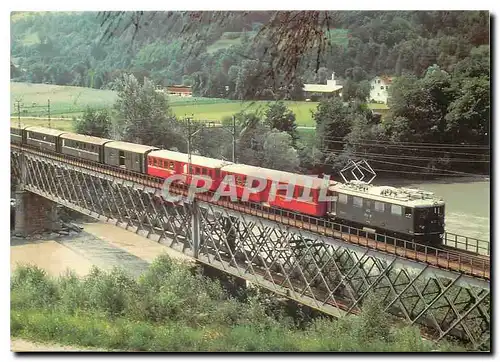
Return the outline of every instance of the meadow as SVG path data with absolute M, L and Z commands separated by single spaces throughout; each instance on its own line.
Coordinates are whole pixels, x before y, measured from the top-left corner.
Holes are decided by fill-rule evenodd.
M 48 100 L 50 100 L 50 108 L 51 118 L 80 116 L 87 106 L 98 108 L 110 107 L 117 100 L 117 95 L 115 91 L 94 89 L 81 87 L 52 85 L 48 84 L 37 84 L 10 82 L 10 94 L 11 116 L 17 116 L 18 112 L 16 102 L 18 99 L 21 103 L 20 109 L 22 117 L 32 116 L 33 117 L 47 117 L 48 110 L 47 108 Z
M 207 53 L 211 54 L 217 52 L 218 50 L 222 50 L 230 47 L 234 45 L 242 45 L 242 38 L 243 32 L 225 32 L 221 35 L 220 39 L 216 40 L 212 45 L 207 46 Z M 255 32 L 250 31 L 246 33 L 250 36 L 255 35 Z
M 117 92 L 110 90 L 101 90 L 82 87 L 62 86 L 43 84 L 36 84 L 11 82 L 11 117 L 17 117 L 17 110 L 16 101 L 21 100 L 21 117 L 47 117 L 47 103 L 50 98 L 50 106 L 51 118 L 68 118 L 80 116 L 86 107 L 101 108 L 111 107 L 117 98 Z M 270 101 L 238 101 L 214 98 L 193 97 L 189 98 L 170 96 L 169 101 L 175 115 L 180 118 L 193 115 L 196 120 L 220 122 L 225 117 L 229 117 L 241 111 L 251 111 L 264 112 Z M 296 115 L 298 125 L 309 126 L 315 125 L 311 113 L 317 106 L 317 102 L 304 102 L 286 101 L 287 105 Z
M 110 90 L 103 90 L 81 87 L 10 82 L 11 119 L 17 122 L 18 111 L 16 103 L 18 99 L 21 103 L 20 111 L 23 123 L 40 125 L 47 123 L 46 119 L 48 114 L 47 103 L 50 98 L 50 112 L 53 123 L 61 121 L 60 127 L 67 128 L 69 123 L 64 120 L 81 116 L 86 107 L 101 108 L 111 108 L 117 97 L 117 92 Z M 230 117 L 234 114 L 243 111 L 264 113 L 267 107 L 273 101 L 241 101 L 216 98 L 190 97 L 190 98 L 170 96 L 169 100 L 173 113 L 179 118 L 190 116 L 199 121 L 212 121 L 217 123 L 226 117 Z M 297 126 L 304 126 L 309 127 L 316 125 L 311 113 L 316 110 L 318 102 L 285 101 L 286 105 L 295 113 Z M 378 111 L 386 111 L 388 106 L 377 104 L 369 104 L 369 107 Z

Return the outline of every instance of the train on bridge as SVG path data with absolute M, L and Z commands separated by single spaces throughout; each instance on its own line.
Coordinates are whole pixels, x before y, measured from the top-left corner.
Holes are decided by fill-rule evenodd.
M 174 175 L 184 176 L 184 183 L 190 183 L 193 176 L 211 179 L 211 186 L 207 192 L 214 192 L 229 175 L 235 180 L 237 202 L 242 202 L 245 191 L 249 196 L 249 202 L 260 204 L 263 208 L 273 211 L 277 210 L 333 220 L 362 229 L 367 232 L 380 233 L 415 242 L 434 245 L 442 245 L 445 225 L 444 218 L 444 201 L 436 197 L 431 193 L 416 189 L 398 188 L 387 186 L 375 186 L 359 181 L 342 183 L 330 180 L 326 181 L 316 177 L 233 163 L 226 161 L 193 155 L 190 160 L 187 154 L 166 150 L 161 150 L 155 147 L 95 137 L 35 126 L 17 127 L 11 125 L 11 143 L 18 144 L 48 152 L 61 154 L 165 179 Z M 265 186 L 256 192 L 253 184 L 254 180 L 260 180 Z M 325 188 L 327 198 L 322 197 Z

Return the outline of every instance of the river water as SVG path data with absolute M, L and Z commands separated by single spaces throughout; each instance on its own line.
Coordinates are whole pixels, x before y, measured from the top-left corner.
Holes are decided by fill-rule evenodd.
M 419 183 L 406 183 L 405 187 L 414 187 L 433 192 L 438 196 L 443 198 L 445 202 L 445 216 L 446 230 L 453 233 L 471 237 L 488 241 L 490 240 L 490 181 L 482 180 L 441 180 Z

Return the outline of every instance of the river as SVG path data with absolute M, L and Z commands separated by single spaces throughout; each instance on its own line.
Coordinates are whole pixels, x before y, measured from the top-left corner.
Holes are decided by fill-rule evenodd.
M 431 181 L 419 183 L 406 183 L 407 187 L 414 187 L 433 192 L 438 196 L 442 197 L 446 203 L 445 210 L 445 216 L 446 230 L 453 233 L 489 241 L 490 239 L 490 181 L 480 180 L 445 180 Z M 373 183 L 377 184 L 377 180 Z

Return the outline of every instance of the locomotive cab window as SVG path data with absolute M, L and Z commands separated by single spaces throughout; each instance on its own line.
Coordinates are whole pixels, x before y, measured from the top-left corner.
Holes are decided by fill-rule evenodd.
M 420 218 L 421 219 L 427 219 L 428 217 L 429 211 L 431 211 L 427 208 L 423 208 L 419 210 Z
M 169 162 L 169 168 L 170 170 L 174 170 L 174 162 Z
M 346 194 L 338 194 L 338 202 L 343 204 L 347 204 L 348 202 L 348 198 Z

